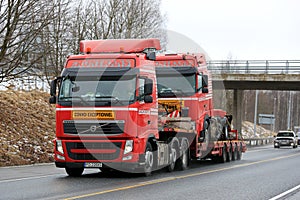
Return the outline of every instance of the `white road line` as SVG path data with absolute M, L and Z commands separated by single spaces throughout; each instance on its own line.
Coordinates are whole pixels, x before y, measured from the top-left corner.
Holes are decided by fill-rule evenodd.
M 291 189 L 276 196 L 268 200 L 277 200 L 295 191 L 296 189 L 297 191 L 300 187 L 300 185 L 297 186 Z
M 16 181 L 31 180 L 45 178 L 53 176 L 57 176 L 61 174 L 54 174 L 52 175 L 38 176 L 34 177 L 30 177 L 22 178 L 14 179 L 0 180 L 0 184 L 3 183 L 16 182 Z

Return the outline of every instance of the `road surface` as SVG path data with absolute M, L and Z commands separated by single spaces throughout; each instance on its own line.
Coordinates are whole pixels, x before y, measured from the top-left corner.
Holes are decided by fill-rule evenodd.
M 144 177 L 135 175 L 121 174 L 113 174 L 107 175 L 95 169 L 85 170 L 84 175 L 78 178 L 67 177 L 63 169 L 58 169 L 52 164 L 16 167 L 6 167 L 0 168 L 0 199 L 103 199 L 107 200 L 114 199 L 126 200 L 157 199 L 175 200 L 188 199 L 220 199 L 224 200 L 228 199 L 232 200 L 237 199 L 259 200 L 270 199 L 274 200 L 281 199 L 295 200 L 300 198 L 300 149 L 285 148 L 275 149 L 271 146 L 250 148 L 243 156 L 242 160 L 223 164 L 218 164 L 211 161 L 193 161 L 189 169 L 184 171 L 177 171 L 170 173 L 161 170 L 156 172 L 150 177 Z

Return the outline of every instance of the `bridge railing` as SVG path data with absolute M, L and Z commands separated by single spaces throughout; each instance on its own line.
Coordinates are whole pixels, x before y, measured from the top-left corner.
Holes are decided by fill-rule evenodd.
M 237 74 L 243 74 L 247 73 L 256 74 L 300 74 L 300 60 L 212 60 L 207 62 L 208 68 L 208 69 L 214 73 L 218 73 L 220 74 L 224 73 Z

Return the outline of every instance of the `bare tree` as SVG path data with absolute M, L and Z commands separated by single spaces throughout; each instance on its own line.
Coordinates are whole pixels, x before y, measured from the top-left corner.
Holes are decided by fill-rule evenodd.
M 79 42 L 82 40 L 118 38 L 147 38 L 152 37 L 161 38 L 165 38 L 166 34 L 164 27 L 165 18 L 160 13 L 161 0 L 82 0 L 78 1 L 72 0 L 56 0 L 52 1 L 42 0 L 0 0 L 0 81 L 11 79 L 33 68 L 41 69 L 48 78 L 59 74 L 63 67 L 65 59 L 68 54 L 75 54 L 79 53 Z
M 136 38 L 147 38 L 152 37 L 161 38 L 165 37 L 166 33 L 164 29 L 165 25 L 165 18 L 160 11 L 161 0 L 89 0 L 83 1 L 81 0 L 75 10 L 76 16 L 73 20 L 73 30 L 77 30 L 74 35 L 74 38 L 83 39 L 105 39 Z
M 35 43 L 37 43 L 37 36 L 44 27 L 50 23 L 50 21 L 53 17 L 52 9 L 48 6 L 47 1 L 29 0 L 0 0 L 0 83 L 5 79 L 11 79 L 23 73 L 35 65 L 35 63 L 41 58 L 34 57 L 30 57 L 35 50 Z M 44 12 L 40 12 L 40 10 L 44 10 Z M 48 10 L 44 9 L 48 8 Z
M 71 0 L 56 0 L 48 2 L 48 6 L 52 8 L 53 16 L 55 16 L 48 25 L 44 27 L 43 31 L 37 36 L 40 37 L 42 42 L 40 45 L 40 54 L 43 55 L 40 64 L 40 69 L 42 69 L 48 80 L 54 76 L 58 76 L 63 68 L 66 57 L 69 51 L 69 42 L 72 41 L 69 31 L 71 15 L 70 10 L 70 6 Z

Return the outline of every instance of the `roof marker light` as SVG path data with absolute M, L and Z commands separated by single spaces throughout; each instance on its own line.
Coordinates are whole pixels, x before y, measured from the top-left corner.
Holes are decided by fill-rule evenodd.
M 91 51 L 91 47 L 87 47 L 86 51 L 88 55 L 89 54 L 90 54 L 92 50 Z

